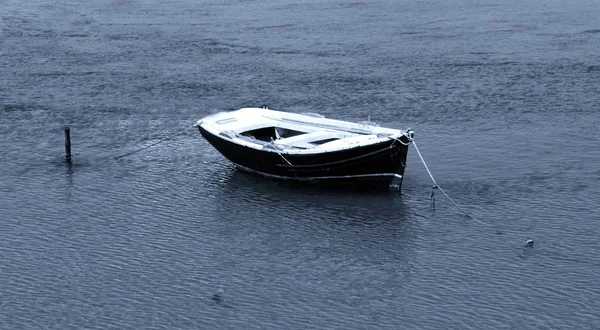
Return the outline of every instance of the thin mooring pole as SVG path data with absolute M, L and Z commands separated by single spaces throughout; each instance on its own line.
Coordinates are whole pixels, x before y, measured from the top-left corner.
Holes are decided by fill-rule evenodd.
M 71 149 L 70 132 L 70 129 L 67 125 L 64 130 L 65 134 L 65 144 L 66 160 L 69 164 L 72 160 Z

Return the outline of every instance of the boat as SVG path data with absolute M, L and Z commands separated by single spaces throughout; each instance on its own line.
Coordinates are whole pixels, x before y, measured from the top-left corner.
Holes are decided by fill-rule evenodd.
M 415 134 L 410 128 L 405 130 L 384 128 L 370 121 L 357 123 L 327 118 L 317 113 L 295 113 L 273 110 L 266 107 L 249 107 L 236 110 L 215 113 L 198 120 L 196 124 L 202 136 L 219 152 L 241 170 L 279 179 L 361 188 L 394 188 L 400 190 L 405 169 L 408 148 Z

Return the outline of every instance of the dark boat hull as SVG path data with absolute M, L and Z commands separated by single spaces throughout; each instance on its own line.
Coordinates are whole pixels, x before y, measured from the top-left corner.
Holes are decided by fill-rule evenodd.
M 401 188 L 406 160 L 409 140 L 404 136 L 400 137 L 401 143 L 393 139 L 375 144 L 337 151 L 301 155 L 281 153 L 272 149 L 259 150 L 243 146 L 235 143 L 229 139 L 211 133 L 198 125 L 201 135 L 226 158 L 244 170 L 275 178 L 331 185 L 345 185 L 357 188 L 369 188 L 386 189 L 393 185 L 397 190 Z

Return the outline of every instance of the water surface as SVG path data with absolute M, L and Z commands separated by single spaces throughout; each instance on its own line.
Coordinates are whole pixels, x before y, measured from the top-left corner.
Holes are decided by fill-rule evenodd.
M 299 329 L 314 328 L 365 329 L 466 328 L 471 329 L 600 328 L 599 239 L 597 203 L 599 194 L 600 58 L 600 2 L 456 0 L 445 3 L 378 0 L 367 2 L 319 1 L 165 1 L 136 0 L 101 3 L 3 0 L 0 17 L 0 328 L 74 328 Z M 410 150 L 402 194 L 342 192 L 287 184 L 238 172 L 193 130 L 136 154 L 115 161 L 116 156 L 144 147 L 194 124 L 197 119 L 217 111 L 262 105 L 293 112 L 311 111 L 342 120 L 361 121 L 369 118 L 391 128 L 414 128 L 418 145 L 439 185 L 480 222 L 467 218 L 438 192 L 435 210 L 430 207 L 431 181 L 414 150 Z M 71 126 L 75 157 L 71 167 L 63 163 L 63 126 Z M 533 248 L 523 247 L 527 239 L 535 239 Z

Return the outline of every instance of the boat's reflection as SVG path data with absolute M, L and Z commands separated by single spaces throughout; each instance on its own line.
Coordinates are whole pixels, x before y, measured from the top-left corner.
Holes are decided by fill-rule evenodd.
M 413 256 L 414 243 L 417 232 L 413 225 L 414 216 L 397 191 L 379 192 L 346 191 L 330 187 L 302 184 L 266 178 L 231 168 L 217 195 L 216 213 L 225 228 L 254 232 L 258 231 L 266 236 L 281 235 L 302 242 L 314 242 L 316 248 L 325 241 L 334 241 L 340 247 L 358 247 L 362 251 L 366 250 L 376 254 L 389 253 L 385 257 L 394 259 L 402 264 L 408 265 Z M 266 240 L 265 244 L 277 244 L 281 239 Z

